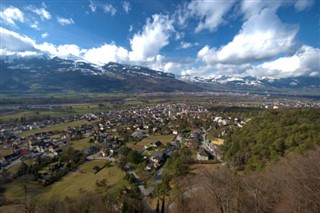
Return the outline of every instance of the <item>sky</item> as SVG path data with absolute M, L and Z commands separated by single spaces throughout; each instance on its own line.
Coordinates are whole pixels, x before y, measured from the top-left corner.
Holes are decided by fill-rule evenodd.
M 70 59 L 83 60 L 100 66 L 112 61 L 120 63 L 145 66 L 158 70 L 184 76 L 199 76 L 208 78 L 220 75 L 270 77 L 320 76 L 320 0 L 193 0 L 189 1 L 167 0 L 134 0 L 130 1 L 78 0 L 49 0 L 45 1 L 31 0 L 0 0 L 0 56 L 31 57 L 42 55 Z

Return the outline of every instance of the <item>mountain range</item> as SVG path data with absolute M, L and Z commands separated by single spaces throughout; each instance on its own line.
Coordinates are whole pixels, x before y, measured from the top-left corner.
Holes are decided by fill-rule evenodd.
M 0 76 L 1 74 L 0 85 L 1 94 L 30 94 L 49 93 L 78 92 L 98 92 L 102 93 L 119 92 L 129 92 L 133 93 L 137 92 L 195 92 L 206 91 L 259 93 L 262 94 L 299 94 L 320 96 L 320 78 L 305 76 L 275 79 L 266 77 L 260 78 L 249 76 L 227 76 L 219 75 L 209 78 L 194 76 L 177 76 L 173 74 L 154 70 L 140 66 L 128 65 L 111 62 L 102 66 L 92 64 L 79 60 L 62 59 L 57 57 L 51 58 L 43 56 L 37 57 L 4 57 L 0 58 Z

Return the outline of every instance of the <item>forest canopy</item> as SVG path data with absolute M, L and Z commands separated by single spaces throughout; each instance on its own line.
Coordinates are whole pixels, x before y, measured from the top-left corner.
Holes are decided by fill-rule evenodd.
M 316 144 L 320 145 L 320 111 L 317 109 L 287 109 L 283 110 L 269 110 L 253 118 L 242 128 L 235 130 L 226 137 L 225 144 L 223 148 L 224 156 L 227 161 L 238 168 L 244 168 L 248 170 L 262 169 L 267 165 L 278 161 L 281 157 L 286 156 L 290 153 L 298 152 L 302 152 L 311 148 Z

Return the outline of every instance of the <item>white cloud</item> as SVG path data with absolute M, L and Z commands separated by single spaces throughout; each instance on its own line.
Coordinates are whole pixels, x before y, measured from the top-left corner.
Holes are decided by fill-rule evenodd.
M 131 9 L 131 7 L 130 2 L 124 1 L 122 4 L 123 10 L 128 14 Z
M 56 45 L 54 45 L 50 43 L 44 42 L 44 43 L 36 45 L 38 50 L 42 51 L 40 52 L 48 53 L 49 55 L 56 56 L 57 54 L 57 50 L 55 46 Z
M 0 20 L 1 18 L 4 22 L 5 23 L 9 25 L 16 26 L 16 21 L 22 22 L 23 24 L 24 20 L 24 13 L 19 9 L 12 6 L 9 7 L 0 12 Z
M 241 3 L 241 11 L 245 14 L 245 18 L 247 18 L 253 15 L 258 13 L 262 10 L 266 8 L 273 10 L 271 11 L 276 11 L 282 6 L 289 6 L 294 5 L 295 9 L 299 12 L 313 6 L 314 2 L 314 0 L 281 0 L 273 1 L 257 0 L 251 1 L 253 0 L 243 0 Z
M 57 56 L 60 57 L 64 57 L 75 56 L 79 57 L 81 52 L 81 50 L 77 45 L 71 44 L 66 44 L 64 45 L 60 45 L 56 48 L 57 50 Z
M 175 21 L 180 27 L 184 28 L 186 27 L 186 23 L 188 19 L 191 15 L 191 11 L 188 8 L 188 4 L 186 3 L 184 3 L 180 5 L 179 4 L 173 15 L 173 19 L 175 19 Z
M 306 75 L 315 76 L 320 76 L 320 49 L 304 45 L 293 55 L 288 57 L 282 57 L 272 61 L 262 63 L 251 69 L 247 71 L 248 74 L 258 76 L 286 77 L 290 77 Z
M 198 46 L 200 44 L 197 42 L 193 43 L 181 41 L 180 46 L 181 49 L 186 49 L 194 46 Z
M 184 38 L 185 34 L 182 32 L 180 32 L 176 31 L 175 34 L 175 38 L 176 40 L 180 40 L 180 39 Z
M 91 1 L 90 2 L 89 7 L 92 12 L 95 12 L 97 8 L 97 6 L 95 2 Z
M 115 15 L 117 11 L 113 6 L 112 4 L 105 4 L 104 6 L 103 4 L 103 9 L 105 13 L 110 14 L 112 16 L 114 16 Z
M 120 61 L 124 62 L 128 61 L 128 52 L 125 48 L 116 46 L 115 44 L 105 44 L 97 48 L 94 48 L 86 50 L 83 56 L 84 59 L 89 62 L 101 65 L 103 65 L 111 61 L 116 62 L 120 62 Z
M 30 23 L 30 27 L 37 30 L 40 30 L 38 21 L 34 21 L 31 25 Z
M 28 9 L 26 10 L 29 10 L 36 14 L 40 16 L 41 20 L 46 20 L 44 19 L 48 20 L 51 19 L 51 14 L 47 11 L 45 7 L 39 8 L 37 8 L 30 6 L 26 8 Z M 43 6 L 45 6 L 44 4 Z
M 273 1 L 255 0 L 254 1 L 250 0 L 243 0 L 241 3 L 241 10 L 244 14 L 246 20 L 247 19 L 254 15 L 259 14 L 263 9 L 267 8 L 272 11 L 275 12 L 276 12 L 278 8 L 284 4 L 289 4 L 290 2 L 291 1 L 281 0 Z
M 49 35 L 50 34 L 46 32 L 46 33 L 41 34 L 42 39 L 43 38 L 47 38 Z
M 71 18 L 67 18 L 59 17 L 58 15 L 57 19 L 58 23 L 64 26 L 65 25 L 67 25 L 74 24 L 74 20 Z
M 192 47 L 193 45 L 194 44 L 187 42 L 183 42 L 183 40 L 180 44 L 180 46 L 182 49 L 186 49 Z
M 162 48 L 169 44 L 170 32 L 174 31 L 172 20 L 170 20 L 168 16 L 156 14 L 152 16 L 152 19 L 147 19 L 147 23 L 143 28 L 142 32 L 139 32 L 133 36 L 133 37 L 130 41 L 132 51 L 130 54 L 131 59 L 136 61 L 149 59 L 155 57 L 159 52 Z
M 243 64 L 241 63 L 253 62 L 258 60 L 271 58 L 281 53 L 286 53 L 291 52 L 295 45 L 295 37 L 298 31 L 298 26 L 294 25 L 290 25 L 282 23 L 275 13 L 271 9 L 265 8 L 259 13 L 251 16 L 243 25 L 239 33 L 228 44 L 217 49 L 206 46 L 198 52 L 198 57 L 205 62 L 209 64 L 219 63 Z
M 127 31 L 132 32 L 133 30 L 133 25 L 130 25 L 129 28 L 129 30 Z
M 110 16 L 114 16 L 116 14 L 117 10 L 112 4 L 105 4 L 97 2 L 90 0 L 89 7 L 91 11 L 92 13 L 93 11 L 93 13 L 97 11 L 97 9 L 99 9 L 103 11 L 103 12 L 112 15 Z M 128 11 L 128 13 L 130 9 L 129 7 Z M 129 5 L 130 7 L 130 4 Z
M 222 1 L 216 1 L 198 0 L 194 0 L 188 5 L 188 9 L 189 9 L 191 14 L 194 15 L 200 19 L 200 22 L 195 30 L 197 32 L 199 32 L 205 29 L 212 31 L 216 30 L 218 26 L 225 22 L 225 16 L 230 9 L 231 9 L 235 2 L 234 0 Z
M 26 36 L 18 34 L 18 33 L 11 31 L 8 30 L 1 27 L 0 26 L 1 42 L 1 49 L 9 51 L 33 51 L 35 50 L 34 46 L 36 45 L 36 42 L 32 39 Z
M 53 57 L 54 56 L 60 57 L 63 58 L 81 58 L 84 51 L 85 50 L 79 49 L 81 48 L 74 44 L 67 44 L 56 46 L 50 43 L 44 42 L 45 43 L 35 45 L 35 48 L 44 53 L 46 53 Z
M 296 7 L 294 8 L 298 11 L 302 11 L 312 6 L 313 6 L 314 2 L 314 0 L 297 0 L 297 1 L 294 6 Z

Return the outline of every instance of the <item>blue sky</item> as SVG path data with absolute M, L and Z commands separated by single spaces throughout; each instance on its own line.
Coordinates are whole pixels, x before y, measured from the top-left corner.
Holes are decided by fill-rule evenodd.
M 60 1 L 32 1 L 24 0 L 17 1 L 1 0 L 0 17 L 0 28 L 1 38 L 0 55 L 5 56 L 33 57 L 44 54 L 54 57 L 69 58 L 81 60 L 100 65 L 113 61 L 123 63 L 147 66 L 155 69 L 182 75 L 209 77 L 225 74 L 230 75 L 246 75 L 278 77 L 301 76 L 299 75 L 320 76 L 320 4 L 319 0 L 280 0 L 276 1 L 262 0 L 208 0 L 178 1 L 144 0 L 122 1 L 83 1 L 68 0 Z

